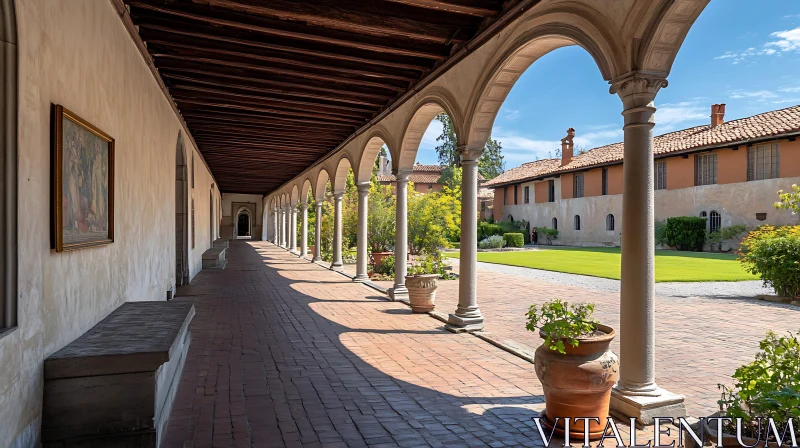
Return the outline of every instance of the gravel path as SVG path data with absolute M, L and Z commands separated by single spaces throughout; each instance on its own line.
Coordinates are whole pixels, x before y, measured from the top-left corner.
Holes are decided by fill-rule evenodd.
M 678 297 L 733 298 L 752 297 L 762 294 L 774 294 L 773 289 L 763 287 L 761 281 L 739 281 L 737 282 L 665 282 L 656 284 L 656 295 L 662 297 Z M 573 286 L 602 291 L 619 292 L 621 281 L 596 277 L 564 273 L 528 268 L 481 262 L 478 262 L 478 269 L 496 272 L 568 286 Z M 452 259 L 454 272 L 458 272 L 458 259 Z

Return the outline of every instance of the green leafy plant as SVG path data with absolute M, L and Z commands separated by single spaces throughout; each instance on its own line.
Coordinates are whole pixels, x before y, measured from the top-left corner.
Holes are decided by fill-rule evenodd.
M 658 220 L 659 221 L 655 221 L 655 244 L 658 246 L 662 246 L 666 245 L 666 235 L 665 237 L 666 229 L 666 222 Z
M 395 219 L 396 215 L 395 210 L 395 200 L 389 185 L 385 186 L 373 184 L 370 189 L 368 203 L 368 239 L 371 252 L 387 252 L 394 245 L 396 224 Z
M 760 276 L 765 286 L 771 286 L 779 295 L 800 301 L 800 226 L 791 226 L 777 227 L 766 225 L 753 231 L 742 241 L 739 254 L 739 261 L 747 272 Z
M 434 274 L 438 275 L 440 279 L 446 280 L 451 278 L 450 274 L 447 270 L 449 264 L 442 256 L 440 252 L 434 253 L 427 253 L 416 260 L 413 264 L 408 267 L 408 275 L 419 275 Z
M 793 183 L 791 192 L 785 192 L 781 190 L 778 191 L 779 201 L 773 204 L 778 209 L 785 209 L 790 210 L 794 214 L 800 213 L 800 185 L 794 184 Z
M 734 383 L 731 389 L 719 383 L 718 387 L 722 390 L 721 398 L 718 402 L 721 412 L 734 419 L 742 418 L 744 435 L 754 438 L 767 434 L 766 422 L 762 425 L 760 435 L 757 419 L 772 418 L 781 430 L 790 419 L 800 419 L 800 341 L 795 333 L 779 337 L 771 330 L 760 343 L 760 350 L 756 355 L 754 361 L 738 368 L 732 376 Z M 727 422 L 726 432 L 735 434 L 735 425 L 731 422 Z M 800 426 L 796 426 L 794 430 L 796 439 L 800 439 Z
M 502 228 L 498 224 L 487 222 L 478 222 L 478 241 L 482 241 L 491 236 L 497 235 L 500 236 L 504 233 Z
M 479 249 L 487 249 L 502 248 L 504 243 L 504 238 L 499 235 L 493 235 L 481 240 L 478 244 Z
M 538 233 L 543 236 L 544 236 L 550 246 L 553 244 L 553 240 L 557 239 L 559 231 L 557 229 L 553 229 L 545 227 L 537 229 Z
M 394 277 L 394 272 L 395 258 L 393 255 L 384 257 L 381 261 L 374 266 L 373 271 L 376 274 L 387 276 Z
M 741 237 L 741 235 L 747 232 L 747 226 L 740 224 L 726 227 L 723 227 L 720 231 L 723 241 L 730 240 L 736 240 L 738 241 Z
M 592 318 L 594 304 L 570 304 L 559 299 L 544 303 L 540 310 L 536 305 L 532 305 L 527 313 L 527 330 L 534 331 L 541 330 L 545 337 L 545 345 L 550 349 L 565 354 L 565 342 L 576 348 L 579 344 L 579 338 L 591 335 L 597 328 L 598 322 Z
M 519 248 L 524 246 L 525 242 L 523 233 L 505 233 L 503 236 L 507 247 L 515 247 Z
M 706 219 L 697 217 L 682 216 L 667 218 L 664 234 L 664 238 L 667 245 L 676 247 L 678 250 L 682 250 L 702 251 L 706 236 Z

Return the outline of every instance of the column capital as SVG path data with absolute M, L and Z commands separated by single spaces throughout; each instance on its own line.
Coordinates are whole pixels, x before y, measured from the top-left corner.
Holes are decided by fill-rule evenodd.
M 361 182 L 363 183 L 359 183 L 356 185 L 359 193 L 367 194 L 368 193 L 371 186 L 371 182 Z
M 315 202 L 315 209 L 317 210 L 321 210 L 323 205 L 322 202 L 323 201 L 319 201 Z
M 619 95 L 626 110 L 639 107 L 651 107 L 654 99 L 660 89 L 667 87 L 668 83 L 665 74 L 647 72 L 636 70 L 627 73 L 611 80 L 609 93 Z
M 397 182 L 407 182 L 408 180 L 409 175 L 411 174 L 413 170 L 411 169 L 393 169 L 392 171 L 394 176 L 395 176 Z
M 300 209 L 304 211 L 309 209 L 309 204 L 306 202 L 301 202 L 300 205 Z
M 335 192 L 334 191 L 333 196 L 336 201 L 341 201 L 343 197 L 344 193 L 343 191 L 341 192 Z
M 477 163 L 481 156 L 484 150 L 484 147 L 477 148 L 466 145 L 463 145 L 456 148 L 460 157 L 460 163 L 463 164 Z

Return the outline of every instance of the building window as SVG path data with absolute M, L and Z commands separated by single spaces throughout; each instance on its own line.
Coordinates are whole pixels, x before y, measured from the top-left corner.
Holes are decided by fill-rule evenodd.
M 710 153 L 708 154 L 701 154 L 695 155 L 695 186 L 717 184 L 717 154 Z
M 503 190 L 503 203 L 504 205 L 508 205 L 508 187 L 504 187 Z
M 518 187 L 516 184 L 514 187 L 514 205 L 517 205 L 518 203 Z
M 608 214 L 606 218 L 606 227 L 607 231 L 611 231 L 615 230 L 615 219 L 613 215 L 614 214 Z
M 581 230 L 581 222 L 580 217 L 579 215 L 575 215 L 574 218 L 574 230 L 578 231 Z
M 710 211 L 709 230 L 709 234 L 719 230 L 721 227 L 721 215 L 716 211 Z
M 777 178 L 780 177 L 780 167 L 779 146 L 776 142 L 772 144 L 762 145 L 748 148 L 748 162 L 747 181 Z
M 554 202 L 555 200 L 555 187 L 554 180 L 548 180 L 548 202 Z
M 195 208 L 194 199 L 192 199 L 191 206 L 191 245 L 192 249 L 195 249 L 195 236 L 196 232 L 195 227 Z
M 584 197 L 584 180 L 583 173 L 578 173 L 573 176 L 573 198 L 579 198 Z
M 602 191 L 601 194 L 603 195 L 607 195 L 608 193 L 608 172 L 607 168 L 602 168 L 602 188 L 601 186 Z
M 666 161 L 660 161 L 655 163 L 655 189 L 658 190 L 667 189 L 667 166 Z
M 529 186 L 525 186 L 523 190 L 523 200 L 525 204 L 529 204 L 530 202 L 530 188 Z
M 427 187 L 428 191 L 431 191 L 433 188 L 434 187 L 430 184 L 428 184 Z
M 552 228 L 555 230 L 559 229 L 558 228 L 558 222 L 556 217 L 552 218 Z

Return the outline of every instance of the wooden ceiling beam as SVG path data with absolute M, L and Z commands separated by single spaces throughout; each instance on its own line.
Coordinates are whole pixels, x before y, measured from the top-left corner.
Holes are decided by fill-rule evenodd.
M 335 145 L 326 142 L 308 141 L 300 139 L 290 140 L 284 140 L 271 136 L 266 136 L 262 139 L 230 135 L 199 135 L 198 140 L 209 144 L 213 143 L 231 146 L 241 145 L 242 147 L 257 148 L 291 148 L 303 152 L 317 154 Z
M 154 50 L 150 45 L 156 45 L 173 49 L 190 50 L 190 56 L 206 55 L 213 54 L 231 57 L 242 58 L 249 61 L 261 61 L 270 63 L 261 66 L 266 67 L 272 67 L 276 64 L 301 68 L 359 76 L 363 76 L 375 79 L 392 79 L 408 83 L 418 79 L 415 73 L 377 69 L 368 70 L 337 66 L 330 64 L 311 63 L 299 60 L 253 53 L 248 53 L 211 47 L 200 47 L 196 45 L 192 45 L 161 40 L 148 40 L 148 47 L 153 56 L 157 56 L 159 52 Z M 229 61 L 230 59 L 215 57 L 214 59 Z M 167 54 L 182 55 L 178 51 Z
M 339 122 L 345 124 L 352 124 L 356 125 L 362 123 L 366 120 L 341 117 L 328 114 L 314 113 L 309 112 L 299 113 L 271 108 L 239 105 L 194 99 L 183 98 L 179 99 L 175 98 L 177 104 L 191 104 L 203 106 L 208 106 L 226 109 L 232 109 L 246 111 L 251 111 L 274 115 L 293 117 L 300 117 L 319 120 L 325 122 Z
M 256 114 L 238 113 L 228 110 L 189 109 L 182 109 L 182 115 L 185 117 L 192 117 L 199 113 L 206 117 L 210 116 L 218 120 L 248 121 L 262 123 L 267 127 L 272 123 L 301 123 L 316 126 L 335 126 L 341 129 L 353 129 L 353 124 L 330 122 L 300 118 L 279 116 L 272 116 L 261 114 Z
M 336 37 L 282 29 L 272 24 L 259 24 L 247 23 L 254 21 L 252 17 L 240 14 L 228 14 L 231 18 L 220 18 L 220 14 L 205 8 L 203 14 L 196 8 L 190 8 L 184 5 L 180 9 L 152 4 L 136 0 L 126 1 L 132 7 L 191 20 L 234 29 L 244 30 L 278 38 L 299 40 L 308 42 L 329 44 L 368 51 L 437 60 L 446 59 L 446 47 L 442 46 L 440 51 L 434 51 L 432 45 L 428 45 L 428 50 L 421 50 L 427 45 L 417 43 L 410 46 L 416 48 L 407 48 L 386 45 L 387 39 L 380 38 L 355 40 L 342 37 Z M 133 11 L 131 13 L 135 21 L 142 18 Z M 258 22 L 264 23 L 264 19 Z M 206 15 L 210 13 L 215 16 Z
M 475 2 L 458 2 L 451 0 L 386 0 L 388 1 L 416 7 L 430 9 L 445 12 L 481 17 L 493 17 L 499 14 L 497 10 L 471 5 L 465 3 L 477 3 Z
M 291 77 L 304 78 L 327 82 L 331 82 L 339 84 L 349 84 L 359 86 L 367 86 L 399 92 L 406 90 L 408 86 L 404 87 L 383 82 L 370 81 L 361 79 L 307 72 L 255 64 L 230 61 L 212 58 L 174 55 L 170 54 L 152 54 L 153 58 L 157 60 L 167 58 L 175 60 L 191 62 L 202 64 L 209 64 L 226 68 L 231 67 L 283 75 Z M 216 72 L 207 66 L 209 75 Z
M 178 41 L 184 41 L 176 36 L 189 37 L 188 42 L 197 42 L 198 39 L 202 39 L 281 52 L 301 55 L 316 58 L 320 58 L 393 68 L 426 72 L 431 69 L 430 64 L 421 62 L 413 63 L 414 60 L 421 61 L 420 59 L 392 57 L 387 58 L 386 55 L 376 55 L 372 57 L 356 56 L 339 52 L 322 51 L 316 48 L 312 49 L 244 39 L 222 35 L 219 28 L 210 30 L 187 27 L 186 24 L 170 21 L 164 21 L 164 25 L 157 25 L 163 21 L 154 21 L 139 24 L 140 33 L 146 42 L 150 36 L 154 39 L 174 39 Z
M 450 42 L 450 34 L 446 28 L 432 24 L 395 17 L 389 17 L 382 15 L 339 7 L 333 4 L 315 4 L 315 2 L 302 2 L 279 0 L 271 0 L 267 3 L 248 0 L 192 0 L 198 4 L 226 9 L 237 12 L 282 20 L 302 23 L 306 25 L 380 37 L 391 37 L 431 42 L 442 44 Z
M 300 141 L 304 141 L 324 143 L 332 143 L 341 141 L 336 135 L 328 134 L 322 134 L 315 132 L 311 129 L 307 129 L 303 132 L 291 130 L 279 130 L 267 128 L 253 128 L 236 126 L 220 127 L 198 126 L 192 130 L 193 134 L 204 136 L 235 135 L 242 135 L 260 138 L 274 138 L 286 140 L 293 139 Z
M 230 129 L 236 129 L 245 132 L 249 132 L 255 135 L 260 135 L 263 133 L 282 135 L 307 135 L 311 133 L 321 138 L 341 141 L 343 135 L 347 136 L 346 131 L 334 131 L 326 129 L 320 129 L 316 127 L 303 126 L 299 127 L 289 126 L 282 124 L 270 123 L 269 125 L 235 122 L 221 122 L 217 121 L 192 119 L 192 132 L 199 132 Z

